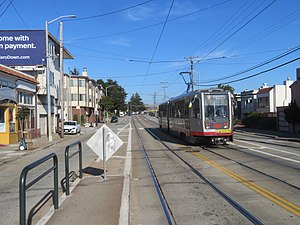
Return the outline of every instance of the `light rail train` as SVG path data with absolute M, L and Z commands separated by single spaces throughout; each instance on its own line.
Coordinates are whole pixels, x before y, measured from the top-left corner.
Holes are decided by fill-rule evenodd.
M 159 116 L 159 127 L 175 135 L 183 138 L 188 142 L 192 144 L 196 144 L 205 142 L 209 142 L 213 144 L 222 144 L 228 141 L 233 141 L 233 95 L 228 91 L 224 91 L 220 89 L 209 89 L 207 90 L 199 90 L 187 93 L 171 99 L 159 105 L 158 118 Z

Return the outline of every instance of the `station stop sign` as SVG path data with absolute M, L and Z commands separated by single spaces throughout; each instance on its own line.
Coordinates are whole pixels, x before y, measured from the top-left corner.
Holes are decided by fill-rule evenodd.
M 87 145 L 98 155 L 101 160 L 105 160 L 106 161 L 122 146 L 123 142 L 109 127 L 104 124 L 87 142 Z

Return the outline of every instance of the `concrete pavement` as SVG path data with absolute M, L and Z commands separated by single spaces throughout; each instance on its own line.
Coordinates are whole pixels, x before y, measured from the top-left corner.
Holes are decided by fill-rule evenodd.
M 67 197 L 64 195 L 60 197 L 60 206 L 58 210 L 50 209 L 46 215 L 38 222 L 39 225 L 44 224 L 50 225 L 55 224 L 70 224 L 74 225 L 89 224 L 101 224 L 105 225 L 126 224 L 130 224 L 129 218 L 128 199 L 128 193 L 124 195 L 124 186 L 126 189 L 126 179 L 129 179 L 124 172 L 127 158 L 129 137 L 123 134 L 121 138 L 125 143 L 107 163 L 107 179 L 103 180 L 103 166 L 102 162 L 95 162 L 84 170 L 84 175 L 82 179 L 75 180 L 71 185 L 71 195 Z M 33 153 L 37 150 L 48 147 L 73 137 L 68 135 L 63 139 L 56 134 L 53 134 L 53 142 L 49 143 L 47 137 L 43 137 L 34 139 L 33 146 L 33 150 L 18 151 L 18 144 L 10 145 L 4 147 L 0 147 L 0 165 L 21 157 L 25 154 L 29 154 Z M 300 134 L 291 134 L 278 132 L 254 130 L 254 129 L 239 128 L 238 132 L 249 132 L 258 135 L 265 135 L 280 139 L 300 142 Z M 125 213 L 128 217 L 120 223 L 120 215 Z M 125 202 L 128 208 L 122 206 Z

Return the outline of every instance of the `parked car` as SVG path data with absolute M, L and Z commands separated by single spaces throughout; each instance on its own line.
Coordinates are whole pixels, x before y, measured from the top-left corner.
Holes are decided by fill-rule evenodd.
M 112 116 L 111 119 L 111 123 L 117 123 L 118 121 L 118 117 L 116 116 Z
M 76 134 L 81 132 L 81 126 L 76 122 L 78 121 L 67 121 L 65 122 L 64 123 L 64 133 L 67 134 Z

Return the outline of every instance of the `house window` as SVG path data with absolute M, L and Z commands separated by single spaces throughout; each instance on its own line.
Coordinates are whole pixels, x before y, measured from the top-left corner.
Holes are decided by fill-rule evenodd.
M 262 98 L 258 98 L 258 107 L 261 108 L 268 107 L 269 105 L 269 97 L 260 97 Z
M 85 94 L 80 94 L 79 97 L 80 102 L 81 101 L 85 101 Z
M 54 74 L 51 70 L 49 74 L 50 78 L 50 85 L 54 85 Z
M 0 132 L 5 132 L 5 108 L 0 108 Z
M 32 94 L 28 94 L 23 92 L 19 92 L 18 101 L 19 104 L 25 104 L 32 105 L 33 103 L 33 96 Z
M 81 79 L 79 81 L 79 87 L 85 87 L 85 80 Z
M 78 101 L 78 95 L 76 94 L 71 94 L 71 101 Z
M 77 85 L 77 79 L 71 79 L 70 87 L 71 86 L 72 87 L 76 87 Z

